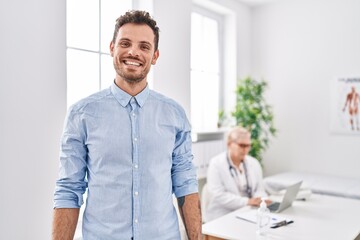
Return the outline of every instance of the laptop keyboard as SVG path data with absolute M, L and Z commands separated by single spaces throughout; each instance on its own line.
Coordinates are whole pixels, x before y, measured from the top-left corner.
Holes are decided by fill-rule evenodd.
M 270 211 L 275 211 L 279 208 L 280 204 L 280 202 L 275 202 L 271 203 L 268 207 Z

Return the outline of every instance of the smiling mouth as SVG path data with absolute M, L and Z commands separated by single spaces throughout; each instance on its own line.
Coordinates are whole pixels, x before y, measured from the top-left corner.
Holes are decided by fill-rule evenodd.
M 136 66 L 138 67 L 142 65 L 141 64 L 137 62 L 125 60 L 124 63 L 125 65 Z

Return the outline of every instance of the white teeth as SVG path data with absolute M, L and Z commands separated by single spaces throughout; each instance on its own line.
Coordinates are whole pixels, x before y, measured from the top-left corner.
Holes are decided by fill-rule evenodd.
M 140 64 L 135 62 L 127 61 L 125 61 L 125 64 L 130 65 L 136 66 L 140 66 Z

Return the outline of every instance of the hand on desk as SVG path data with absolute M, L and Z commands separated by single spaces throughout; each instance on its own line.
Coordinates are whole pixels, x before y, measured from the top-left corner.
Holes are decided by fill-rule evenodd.
M 249 198 L 248 203 L 248 205 L 252 206 L 259 207 L 262 199 L 261 197 L 258 197 L 254 198 Z M 272 201 L 268 199 L 265 200 L 265 201 L 267 205 L 267 206 L 272 203 Z

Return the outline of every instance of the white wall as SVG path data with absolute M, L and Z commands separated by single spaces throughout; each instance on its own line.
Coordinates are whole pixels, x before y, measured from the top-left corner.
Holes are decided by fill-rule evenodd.
M 252 60 L 253 74 L 258 77 L 264 77 L 269 83 L 268 100 L 274 107 L 276 128 L 280 131 L 265 155 L 265 171 L 267 175 L 287 170 L 295 170 L 307 172 L 321 173 L 360 178 L 360 136 L 332 134 L 329 129 L 330 117 L 330 86 L 335 78 L 341 76 L 360 77 L 360 0 L 288 0 L 266 5 L 254 9 L 252 17 Z
M 154 77 L 153 88 L 158 91 L 172 98 L 181 104 L 184 108 L 190 120 L 190 34 L 190 17 L 192 1 L 190 0 L 175 1 L 161 0 L 154 0 L 153 13 L 160 29 L 160 35 L 159 46 L 160 56 L 156 64 L 153 69 Z
M 0 187 L 1 191 L 0 204 L 0 239 L 12 239 L 16 240 L 29 239 L 46 240 L 50 239 L 54 184 L 57 177 L 59 142 L 66 106 L 65 37 L 65 2 L 52 0 L 14 0 L 0 2 L 0 132 Z

